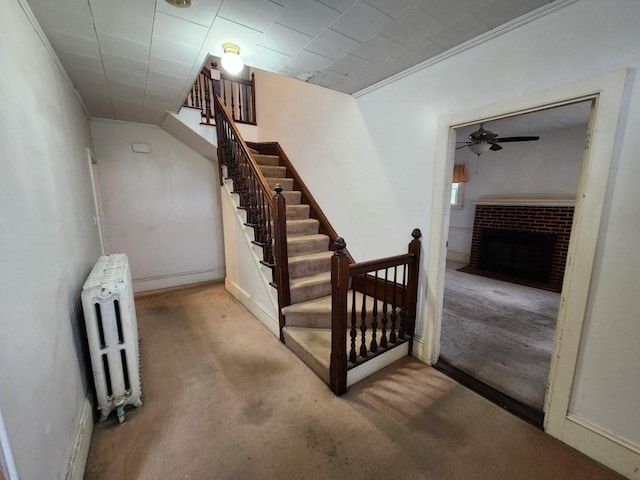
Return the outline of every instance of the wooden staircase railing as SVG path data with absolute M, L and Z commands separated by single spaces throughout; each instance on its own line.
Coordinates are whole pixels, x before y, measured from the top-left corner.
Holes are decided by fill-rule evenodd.
M 263 248 L 263 264 L 276 269 L 275 279 L 278 279 L 277 268 L 281 268 L 275 263 L 274 244 L 280 258 L 286 258 L 287 253 L 286 232 L 286 224 L 281 228 L 286 219 L 286 202 L 281 194 L 277 194 L 279 198 L 274 198 L 273 191 L 266 180 L 255 161 L 251 156 L 249 148 L 239 132 L 230 112 L 220 96 L 216 95 L 214 99 L 214 111 L 217 131 L 220 177 L 222 182 L 222 165 L 226 166 L 228 175 L 233 181 L 234 193 L 239 194 L 240 207 L 246 211 L 246 225 L 253 227 L 254 233 L 253 243 Z
M 294 188 L 302 192 L 302 197 L 310 206 L 311 216 L 319 221 L 321 232 L 329 236 L 335 251 L 331 263 L 332 302 L 331 325 L 330 386 L 337 396 L 347 390 L 347 371 L 406 342 L 410 354 L 415 329 L 418 275 L 420 262 L 421 232 L 416 228 L 412 233 L 413 239 L 409 244 L 408 253 L 356 264 L 346 250 L 346 241 L 337 235 L 280 147 L 277 143 L 252 144 L 261 154 L 277 155 L 292 176 Z M 255 244 L 263 248 L 263 264 L 272 268 L 278 292 L 280 327 L 280 337 L 283 341 L 284 318 L 281 309 L 290 304 L 286 215 L 286 200 L 279 185 L 275 186 L 275 195 L 251 154 L 249 146 L 243 139 L 233 119 L 232 113 L 219 95 L 213 95 L 213 101 L 218 143 L 218 156 L 222 182 L 222 165 L 226 166 L 228 177 L 233 180 L 234 193 L 239 194 L 241 208 L 246 211 L 246 225 L 253 227 Z M 351 339 L 347 351 L 347 332 Z
M 202 114 L 201 123 L 210 125 L 214 125 L 214 98 L 218 94 L 229 109 L 232 119 L 237 123 L 256 125 L 255 90 L 255 76 L 252 72 L 250 80 L 235 78 L 221 73 L 219 81 L 212 79 L 211 69 L 204 66 L 186 97 L 183 106 L 200 109 Z
M 405 342 L 409 342 L 408 346 L 410 354 L 415 327 L 418 277 L 421 245 L 421 231 L 415 228 L 412 233 L 413 239 L 409 244 L 408 253 L 401 255 L 359 263 L 350 263 L 345 253 L 346 243 L 341 237 L 335 241 L 335 252 L 332 258 L 332 312 L 331 333 L 330 388 L 338 395 L 346 391 L 347 385 L 347 371 Z M 350 343 L 347 355 L 347 332 L 349 332 Z

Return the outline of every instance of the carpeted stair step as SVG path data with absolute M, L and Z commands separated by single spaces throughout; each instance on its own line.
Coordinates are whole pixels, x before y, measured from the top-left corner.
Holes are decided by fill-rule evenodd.
M 333 255 L 333 251 L 326 251 L 317 253 L 295 256 L 288 259 L 289 273 L 290 279 L 298 278 L 317 274 L 331 270 L 331 258 Z
M 280 184 L 285 191 L 289 191 L 293 190 L 293 178 L 280 178 L 266 177 L 266 180 L 269 185 L 271 189 L 275 189 L 277 184 Z
M 288 254 L 289 258 L 301 255 L 327 251 L 329 246 L 329 238 L 327 235 L 319 234 L 315 234 L 311 235 L 303 235 L 288 237 L 287 242 Z
M 285 322 L 287 326 L 291 326 L 313 328 L 330 328 L 331 323 L 332 300 L 330 295 L 327 296 L 293 304 L 283 308 L 282 312 L 285 316 Z M 363 296 L 360 292 L 356 292 L 356 326 L 359 328 L 361 324 L 361 317 Z M 370 325 L 374 302 L 372 298 L 367 296 L 365 304 L 366 312 L 366 324 Z M 349 290 L 347 300 L 347 322 L 350 327 L 351 324 L 352 300 L 352 290 Z M 378 314 L 377 316 L 378 328 L 379 332 L 382 328 L 383 307 L 382 302 L 378 301 Z M 386 328 L 389 331 L 391 327 L 391 305 L 388 305 L 387 322 Z
M 300 220 L 289 220 L 286 222 L 287 234 L 288 236 L 317 234 L 319 230 L 319 221 L 315 219 L 302 219 Z
M 280 178 L 285 178 L 287 175 L 287 170 L 285 166 L 280 166 L 260 165 L 259 167 L 262 173 L 265 177 Z
M 292 304 L 302 302 L 331 294 L 331 272 L 323 272 L 314 275 L 291 279 L 290 282 L 290 292 Z
M 284 196 L 286 200 L 286 204 L 289 205 L 296 205 L 301 204 L 301 193 L 302 192 L 298 191 L 288 190 L 290 191 L 283 191 L 282 193 Z
M 279 157 L 275 155 L 253 154 L 254 159 L 258 165 L 265 165 L 278 166 L 280 161 Z
M 309 205 L 305 204 L 299 204 L 297 205 L 287 205 L 286 210 L 286 215 L 287 221 L 292 220 L 308 219 L 309 217 L 310 209 Z
M 290 350 L 294 353 L 320 377 L 325 383 L 329 383 L 329 378 L 331 346 L 331 330 L 316 328 L 312 329 L 286 326 L 283 330 L 283 334 L 285 343 Z

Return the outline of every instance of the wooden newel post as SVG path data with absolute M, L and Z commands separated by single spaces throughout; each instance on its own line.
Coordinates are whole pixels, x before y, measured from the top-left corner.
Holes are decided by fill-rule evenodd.
M 413 255 L 413 260 L 408 266 L 407 291 L 407 301 L 406 305 L 407 311 L 407 316 L 405 330 L 410 339 L 409 342 L 409 355 L 412 351 L 413 341 L 415 330 L 417 303 L 417 292 L 419 276 L 421 245 L 420 239 L 422 235 L 420 230 L 416 228 L 412 232 L 413 238 L 408 247 L 408 253 Z
M 275 250 L 274 254 L 275 266 L 275 280 L 277 285 L 279 312 L 279 326 L 280 340 L 284 342 L 282 331 L 285 325 L 285 318 L 282 312 L 282 308 L 291 304 L 290 295 L 290 288 L 288 264 L 287 232 L 286 221 L 286 198 L 282 193 L 283 189 L 280 184 L 276 184 L 274 202 L 275 209 L 274 214 L 274 238 Z
M 346 351 L 347 343 L 347 296 L 349 285 L 349 260 L 345 253 L 346 243 L 340 236 L 335 242 L 335 251 L 331 265 L 332 299 L 332 319 L 330 377 L 330 387 L 337 396 L 343 393 L 347 390 L 347 355 Z

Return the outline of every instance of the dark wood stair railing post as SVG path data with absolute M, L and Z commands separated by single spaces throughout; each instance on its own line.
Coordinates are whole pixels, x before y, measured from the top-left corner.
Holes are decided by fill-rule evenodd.
M 277 288 L 279 311 L 279 326 L 280 340 L 284 343 L 284 339 L 282 331 L 285 325 L 285 318 L 282 312 L 282 308 L 291 304 L 290 295 L 290 288 L 288 262 L 287 233 L 286 226 L 286 198 L 282 193 L 283 189 L 281 185 L 277 184 L 275 189 L 276 193 L 274 200 L 275 205 L 274 214 L 275 273 L 275 277 Z
M 415 329 L 418 284 L 420 263 L 421 243 L 420 239 L 422 235 L 420 230 L 416 228 L 412 232 L 413 238 L 408 247 L 408 253 L 413 255 L 413 259 L 408 265 L 407 292 L 406 309 L 407 307 L 407 324 L 404 330 L 409 337 L 409 356 L 412 352 L 413 340 Z
M 349 269 L 350 261 L 345 252 L 346 243 L 342 237 L 338 237 L 335 242 L 335 252 L 332 257 L 331 268 L 332 298 L 331 337 L 330 382 L 330 387 L 335 394 L 339 395 L 345 392 L 347 388 L 347 355 L 346 351 L 347 339 L 347 298 L 350 274 Z

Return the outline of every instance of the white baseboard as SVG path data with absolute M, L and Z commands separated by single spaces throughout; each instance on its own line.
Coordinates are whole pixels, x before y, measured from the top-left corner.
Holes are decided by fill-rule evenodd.
M 450 261 L 453 261 L 468 264 L 470 260 L 470 253 L 464 252 L 455 251 L 451 250 L 447 250 L 446 259 Z
M 378 371 L 408 355 L 408 342 L 407 342 L 366 362 L 352 369 L 347 371 L 347 386 L 350 386 L 377 372 Z
M 225 279 L 225 287 L 228 292 L 267 327 L 275 336 L 279 337 L 279 321 L 267 307 L 258 302 L 245 290 L 234 282 L 228 279 Z
M 225 266 L 213 269 L 179 273 L 142 278 L 133 279 L 133 288 L 134 292 L 143 292 L 200 283 L 211 281 L 220 280 L 225 277 Z
M 76 433 L 74 445 L 68 464 L 65 480 L 83 480 L 93 429 L 93 424 L 92 405 L 88 396 L 84 401 L 80 418 L 76 429 Z
M 424 357 L 424 338 L 414 335 L 413 341 L 412 356 L 426 363 L 427 363 Z
M 569 412 L 566 417 L 561 440 L 599 462 L 626 477 L 635 480 L 640 479 L 640 445 L 633 444 Z

